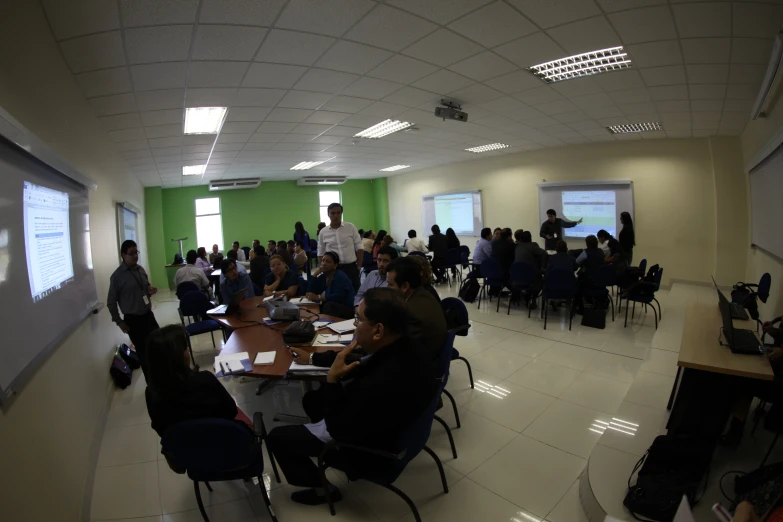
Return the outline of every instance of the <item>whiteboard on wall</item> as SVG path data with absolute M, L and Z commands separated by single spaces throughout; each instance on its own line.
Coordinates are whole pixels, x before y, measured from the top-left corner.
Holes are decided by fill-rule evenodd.
M 620 214 L 627 211 L 635 221 L 633 198 L 633 183 L 629 180 L 618 180 L 561 182 L 548 182 L 538 183 L 539 197 L 539 220 L 542 224 L 547 218 L 547 210 L 554 209 L 558 216 L 571 221 L 584 220 L 581 224 L 571 228 L 564 228 L 563 233 L 565 238 L 583 238 L 589 235 L 595 235 L 601 228 L 617 238 L 620 227 Z
M 422 208 L 423 228 L 422 235 L 428 235 L 433 225 L 437 224 L 443 233 L 449 228 L 453 229 L 457 235 L 466 236 L 479 236 L 483 226 L 482 194 L 480 190 L 444 193 L 422 196 Z
M 751 198 L 752 243 L 778 257 L 783 259 L 783 232 L 779 229 L 783 223 L 783 205 L 781 199 L 783 195 L 783 146 L 780 146 L 763 161 L 750 171 L 749 175 Z

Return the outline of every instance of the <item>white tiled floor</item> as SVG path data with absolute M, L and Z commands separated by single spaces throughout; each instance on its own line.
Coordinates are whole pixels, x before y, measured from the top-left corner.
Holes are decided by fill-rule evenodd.
M 657 332 L 652 315 L 638 310 L 634 319 L 623 329 L 624 310 L 604 331 L 580 327 L 578 315 L 570 333 L 565 311 L 551 312 L 546 331 L 538 314 L 528 319 L 527 310 L 512 306 L 511 314 L 495 311 L 495 303 L 477 310 L 475 303 L 467 305 L 473 326 L 466 337 L 457 337 L 456 346 L 471 363 L 477 388 L 470 389 L 465 363 L 454 361 L 448 387 L 458 404 L 462 428 L 453 430 L 459 457 L 453 460 L 444 429 L 436 423 L 428 444 L 445 463 L 451 493 L 443 495 L 436 468 L 428 455 L 423 454 L 413 460 L 396 484 L 415 500 L 424 520 L 436 522 L 519 521 L 581 522 L 585 519 L 578 498 L 579 477 L 597 445 L 621 459 L 637 459 L 666 424 L 665 406 L 674 378 L 685 303 L 689 300 L 715 299 L 709 288 L 677 286 L 672 290 L 658 293 L 665 314 Z M 144 382 L 138 372 L 131 387 L 115 394 L 101 450 L 92 501 L 92 521 L 133 519 L 138 522 L 199 522 L 191 481 L 173 473 L 159 457 L 159 440 L 150 427 L 144 403 Z M 337 507 L 338 517 L 332 518 L 325 507 L 303 507 L 290 502 L 291 486 L 264 479 L 280 521 L 413 520 L 405 504 L 388 491 L 363 482 L 347 484 L 343 475 L 333 474 L 345 495 Z M 201 489 L 212 522 L 269 520 L 258 490 L 242 483 L 214 484 L 214 494 Z M 283 411 L 301 414 L 301 389 L 297 383 L 281 383 L 257 397 L 254 382 L 226 381 L 226 387 L 247 414 L 263 410 L 268 430 L 274 427 L 273 413 Z M 176 304 L 167 292 L 156 297 L 156 316 L 160 324 L 177 323 Z M 198 361 L 207 369 L 214 354 L 208 334 L 194 341 Z M 612 422 L 638 425 L 634 437 L 612 428 Z M 439 413 L 453 428 L 455 419 L 448 402 Z M 438 286 L 442 298 L 456 293 L 456 287 Z M 620 485 L 626 476 L 612 479 Z

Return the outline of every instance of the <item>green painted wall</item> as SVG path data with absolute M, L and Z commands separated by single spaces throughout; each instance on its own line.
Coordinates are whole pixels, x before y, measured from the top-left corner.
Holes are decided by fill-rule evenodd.
M 262 182 L 258 188 L 211 192 L 204 186 L 169 189 L 158 189 L 162 194 L 162 237 L 156 240 L 148 233 L 148 248 L 152 255 L 154 243 L 165 252 L 163 265 L 171 262 L 178 248 L 171 238 L 188 237 L 183 243 L 183 253 L 201 246 L 211 249 L 211 245 L 197 245 L 195 221 L 195 198 L 220 197 L 224 240 L 224 249 L 236 239 L 243 246 L 250 246 L 253 239 L 259 239 L 265 247 L 268 240 L 292 240 L 295 221 L 301 221 L 314 239 L 319 219 L 319 190 L 340 190 L 344 210 L 344 219 L 355 224 L 357 228 L 376 229 L 376 202 L 383 201 L 385 220 L 388 227 L 388 202 L 385 179 L 383 179 L 383 196 L 370 180 L 355 180 L 333 187 L 309 187 L 297 186 L 296 181 L 278 181 Z M 174 269 L 168 269 L 169 287 L 173 284 Z M 148 210 L 147 224 L 155 222 Z
M 383 229 L 389 231 L 390 227 L 389 211 L 387 185 L 387 178 L 377 178 L 372 181 L 375 217 L 375 230 Z
M 147 271 L 151 279 L 151 284 L 162 287 L 167 284 L 167 275 L 164 266 L 170 262 L 166 260 L 166 256 L 164 248 L 164 233 L 163 222 L 162 187 L 145 187 L 145 223 L 147 243 L 147 256 L 149 264 Z

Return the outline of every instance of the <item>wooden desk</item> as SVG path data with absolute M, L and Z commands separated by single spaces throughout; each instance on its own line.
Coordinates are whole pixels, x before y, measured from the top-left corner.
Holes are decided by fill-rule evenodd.
M 209 318 L 217 321 L 223 325 L 235 329 L 242 329 L 252 326 L 259 326 L 257 323 L 263 322 L 263 319 L 268 317 L 268 313 L 265 306 L 262 305 L 264 297 L 260 296 L 247 299 L 241 301 L 239 314 L 223 315 L 209 315 Z M 317 304 L 312 305 L 302 305 L 298 307 L 311 311 L 316 314 L 320 312 Z M 308 319 L 316 317 L 311 314 L 300 312 L 300 317 Z M 285 322 L 275 326 L 285 328 L 291 323 Z M 337 321 L 344 320 L 327 316 L 323 316 L 324 318 L 333 319 Z M 266 325 L 261 327 L 267 329 Z
M 717 304 L 709 304 L 689 303 L 686 308 L 685 321 L 680 352 L 677 365 L 681 367 L 723 374 L 771 381 L 775 377 L 772 368 L 767 358 L 762 356 L 733 354 L 728 346 L 722 346 L 717 342 L 722 322 Z M 750 320 L 733 320 L 734 328 L 754 330 L 755 323 Z

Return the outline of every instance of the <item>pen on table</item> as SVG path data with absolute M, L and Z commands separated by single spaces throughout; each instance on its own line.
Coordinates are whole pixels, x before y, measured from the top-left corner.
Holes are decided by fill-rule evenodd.
M 716 503 L 710 508 L 720 522 L 732 522 L 733 518 L 729 512 L 720 503 Z
M 298 358 L 299 356 L 299 355 L 296 351 L 292 350 L 290 346 L 287 346 L 287 347 L 291 353 L 293 358 Z

